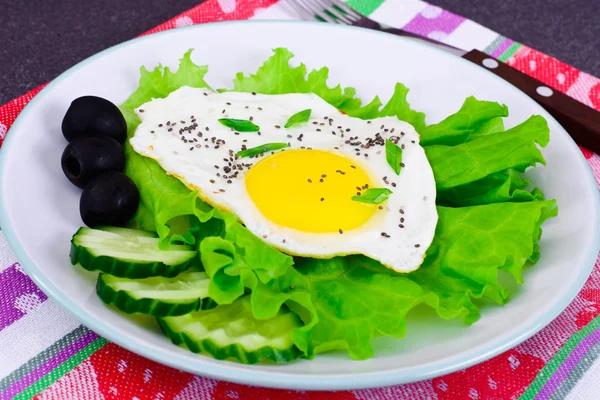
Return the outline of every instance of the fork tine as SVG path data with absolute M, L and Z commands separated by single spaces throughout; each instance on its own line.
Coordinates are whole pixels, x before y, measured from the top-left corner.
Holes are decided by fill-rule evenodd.
M 317 0 L 299 0 L 303 3 L 314 13 L 316 17 L 322 21 L 340 24 L 340 23 L 344 24 L 347 22 L 338 18 L 338 16 L 328 10 L 326 6 L 322 4 Z
M 315 4 L 307 4 L 310 0 L 290 0 L 285 2 L 286 3 L 292 6 L 292 8 L 300 14 L 303 18 L 308 19 L 316 19 L 322 22 L 339 23 L 334 19 L 330 17 L 330 16 L 323 12 L 322 8 L 314 5 Z
M 288 1 L 284 1 L 283 3 L 288 5 L 295 11 L 304 19 L 315 19 L 315 15 L 309 9 L 305 8 L 304 4 L 300 1 L 294 0 L 290 0 Z
M 339 2 L 342 6 L 333 3 L 337 0 L 291 0 L 284 2 L 288 4 L 304 18 L 315 19 L 325 22 L 351 25 L 353 21 L 359 18 L 356 13 L 347 7 L 343 7 L 343 3 Z
M 334 6 L 336 6 L 344 12 L 351 20 L 356 21 L 363 17 L 362 15 L 358 13 L 353 9 L 343 2 L 339 0 L 330 0 Z
M 311 2 L 321 9 L 323 13 L 327 14 L 334 19 L 336 23 L 342 23 L 346 24 L 351 25 L 353 21 L 346 16 L 343 12 L 340 12 L 340 9 L 335 7 L 334 3 L 329 0 L 305 0 Z

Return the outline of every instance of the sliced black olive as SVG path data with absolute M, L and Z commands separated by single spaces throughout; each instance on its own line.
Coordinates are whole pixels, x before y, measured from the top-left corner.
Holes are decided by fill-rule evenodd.
M 92 227 L 100 225 L 123 226 L 132 218 L 136 211 L 139 203 L 140 197 L 139 191 L 133 181 L 127 176 L 120 172 L 111 171 L 103 174 L 94 179 L 84 188 L 80 201 L 80 212 L 82 220 L 87 226 Z
M 81 137 L 73 140 L 67 145 L 62 155 L 61 162 L 62 169 L 69 181 L 80 188 L 84 188 L 86 184 L 96 177 L 107 171 L 122 171 L 125 165 L 125 157 L 123 148 L 118 142 L 109 137 Z
M 125 141 L 127 133 L 127 127 L 126 122 L 122 114 L 116 105 L 105 99 L 94 96 L 84 96 L 76 99 L 72 102 L 65 115 L 62 122 L 62 131 L 64 136 L 69 142 L 74 139 L 79 137 L 102 136 L 108 136 L 121 143 Z

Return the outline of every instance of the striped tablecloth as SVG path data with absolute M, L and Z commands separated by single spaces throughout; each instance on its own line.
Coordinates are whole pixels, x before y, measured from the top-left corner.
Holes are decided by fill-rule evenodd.
M 531 339 L 511 350 L 479 365 L 443 377 L 416 383 L 386 388 L 340 392 L 298 392 L 250 387 L 191 375 L 147 360 L 110 343 L 71 318 L 40 291 L 21 268 L 0 232 L 0 399 L 25 398 L 52 399 L 281 399 L 472 399 L 600 399 L 600 266 L 597 261 L 593 274 L 572 304 L 552 323 Z M 600 80 L 462 17 L 418 0 L 348 0 L 352 7 L 378 21 L 437 39 L 464 49 L 478 48 L 590 106 L 600 110 Z M 275 0 L 210 0 L 156 27 L 145 34 L 206 22 L 241 19 L 297 19 Z M 19 112 L 41 87 L 0 107 L 0 145 Z M 582 149 L 596 177 L 600 182 L 600 159 L 598 155 Z

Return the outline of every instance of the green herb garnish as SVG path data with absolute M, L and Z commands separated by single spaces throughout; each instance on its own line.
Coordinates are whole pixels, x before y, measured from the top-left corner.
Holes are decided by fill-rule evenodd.
M 242 157 L 248 157 L 258 155 L 266 152 L 271 151 L 282 149 L 291 146 L 287 143 L 266 143 L 266 144 L 248 149 L 237 152 L 236 155 Z
M 259 126 L 248 120 L 235 119 L 227 118 L 224 118 L 217 120 L 222 124 L 227 127 L 232 128 L 237 131 L 242 132 L 255 132 L 260 130 Z
M 388 196 L 393 192 L 389 189 L 385 188 L 371 188 L 359 196 L 353 196 L 351 199 L 354 201 L 365 203 L 374 204 L 380 204 L 387 200 Z
M 290 117 L 284 127 L 288 128 L 295 124 L 306 122 L 308 121 L 311 115 L 312 110 L 310 109 L 306 109 L 295 114 Z
M 386 140 L 386 159 L 388 163 L 397 175 L 399 175 L 401 170 L 402 156 L 402 149 L 397 145 L 390 140 Z

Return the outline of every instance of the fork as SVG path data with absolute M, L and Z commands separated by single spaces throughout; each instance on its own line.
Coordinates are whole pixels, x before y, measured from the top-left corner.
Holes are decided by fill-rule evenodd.
M 385 26 L 360 14 L 339 0 L 288 0 L 286 1 L 304 20 L 317 20 L 323 22 L 347 25 L 375 30 L 423 41 L 463 58 L 493 73 L 519 89 L 543 107 L 559 122 L 577 143 L 600 154 L 600 112 L 558 91 L 552 89 L 540 81 L 476 49 L 466 51 L 444 43 L 400 29 Z

